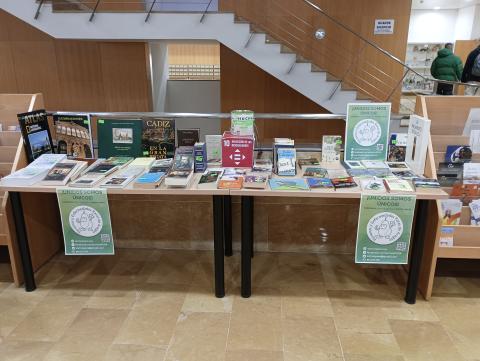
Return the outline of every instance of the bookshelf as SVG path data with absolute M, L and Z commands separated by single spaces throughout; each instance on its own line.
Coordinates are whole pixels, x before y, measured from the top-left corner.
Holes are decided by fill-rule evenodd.
M 463 206 L 460 225 L 454 225 L 442 226 L 441 201 L 436 201 L 431 203 L 429 211 L 428 229 L 421 274 L 420 289 L 426 299 L 430 299 L 433 288 L 437 260 L 442 258 L 459 259 L 480 259 L 480 227 L 470 225 L 470 210 L 468 206 Z M 418 96 L 416 113 L 431 119 L 431 131 L 432 149 L 431 160 L 434 166 L 435 174 L 439 164 L 444 158 L 447 145 L 460 144 L 469 144 L 469 137 L 462 136 L 463 129 L 471 108 L 480 108 L 480 97 L 454 96 L 450 97 L 432 96 Z M 443 226 L 453 229 L 454 247 L 440 247 L 440 241 Z M 480 162 L 480 154 L 473 154 L 472 162 Z M 451 193 L 451 187 L 443 187 L 447 193 Z

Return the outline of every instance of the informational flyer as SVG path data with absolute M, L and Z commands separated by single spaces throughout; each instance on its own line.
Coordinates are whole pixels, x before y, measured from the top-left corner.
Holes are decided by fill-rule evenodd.
M 61 217 L 64 239 L 66 255 L 114 255 L 114 246 L 108 201 L 106 189 L 82 189 L 58 188 L 57 195 Z
M 247 110 L 235 110 L 231 112 L 231 132 L 232 134 L 244 136 L 249 135 L 254 136 L 254 112 Z
M 350 103 L 347 108 L 347 115 L 345 144 L 344 161 L 351 161 L 374 160 L 381 161 L 385 161 L 387 156 L 389 131 L 391 108 L 391 103 Z
M 357 263 L 380 264 L 407 264 L 412 226 L 416 200 L 416 195 L 374 195 L 362 194 L 357 234 L 355 261 Z

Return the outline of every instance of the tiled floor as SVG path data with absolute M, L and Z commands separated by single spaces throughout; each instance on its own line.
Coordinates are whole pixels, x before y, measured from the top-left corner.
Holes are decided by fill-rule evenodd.
M 480 360 L 480 280 L 464 278 L 437 278 L 434 298 L 428 303 L 422 300 L 412 307 L 402 301 L 405 276 L 403 270 L 363 268 L 354 265 L 351 256 L 299 254 L 257 254 L 254 259 L 254 295 L 249 299 L 239 298 L 239 256 L 226 259 L 227 297 L 217 300 L 212 294 L 212 258 L 209 252 L 121 250 L 116 257 L 72 257 L 59 256 L 40 271 L 37 277 L 39 286 L 37 291 L 28 293 L 0 280 L 0 360 L 68 361 L 72 360 L 207 361 L 465 361 Z

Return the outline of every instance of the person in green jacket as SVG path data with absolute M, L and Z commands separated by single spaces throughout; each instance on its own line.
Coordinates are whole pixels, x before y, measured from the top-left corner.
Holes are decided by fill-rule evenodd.
M 431 66 L 431 73 L 434 78 L 447 81 L 460 81 L 462 77 L 463 65 L 461 59 L 457 56 L 453 54 L 452 50 L 453 44 L 449 43 L 445 45 L 445 47 L 438 52 L 438 55 L 433 62 Z M 442 95 L 453 95 L 453 84 L 448 84 L 439 82 L 437 88 L 437 94 Z

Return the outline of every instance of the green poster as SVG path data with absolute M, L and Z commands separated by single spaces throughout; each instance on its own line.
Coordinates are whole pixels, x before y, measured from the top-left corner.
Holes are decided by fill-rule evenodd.
M 391 107 L 391 103 L 350 103 L 347 108 L 347 115 L 345 145 L 344 158 L 345 161 L 359 161 L 366 160 L 385 161 L 387 155 Z
M 408 255 L 412 225 L 416 201 L 416 195 L 374 195 L 362 194 L 357 232 L 356 251 L 355 259 L 356 263 L 382 264 L 406 264 L 408 261 Z
M 238 135 L 254 135 L 254 112 L 247 110 L 235 110 L 231 112 L 231 133 Z
M 106 189 L 82 189 L 60 188 L 56 190 L 60 211 L 63 231 L 66 255 L 114 255 L 114 248 L 109 208 Z

